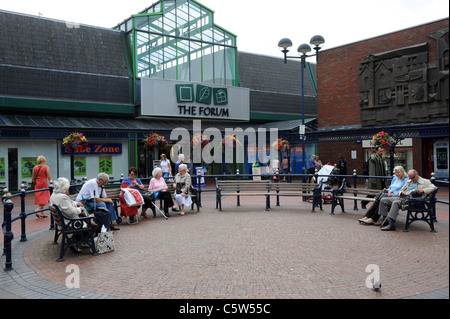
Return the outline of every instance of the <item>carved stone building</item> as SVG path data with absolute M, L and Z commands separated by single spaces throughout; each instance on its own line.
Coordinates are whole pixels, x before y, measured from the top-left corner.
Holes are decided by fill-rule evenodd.
M 361 175 L 363 162 L 369 157 L 373 149 L 370 144 L 373 135 L 381 131 L 386 131 L 399 140 L 394 157 L 394 165 L 402 165 L 407 169 L 415 168 L 426 177 L 430 178 L 433 171 L 438 177 L 448 179 L 448 164 L 449 84 L 449 26 L 447 18 L 411 28 L 323 51 L 317 67 L 318 87 L 318 132 L 310 137 L 319 143 L 318 151 L 323 161 L 337 162 L 340 152 L 346 159 L 351 173 L 354 168 Z

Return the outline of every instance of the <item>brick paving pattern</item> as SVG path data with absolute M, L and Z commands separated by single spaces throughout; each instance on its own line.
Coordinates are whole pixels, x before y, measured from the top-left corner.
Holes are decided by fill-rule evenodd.
M 174 214 L 167 220 L 161 217 L 140 220 L 136 225 L 122 225 L 121 230 L 114 232 L 116 251 L 94 257 L 86 249 L 77 255 L 67 250 L 64 262 L 57 262 L 60 245 L 52 245 L 53 231 L 48 230 L 48 220 L 30 219 L 27 225 L 27 242 L 19 243 L 20 223 L 14 226 L 13 272 L 0 271 L 0 298 L 87 298 L 222 299 L 236 298 L 243 299 L 349 299 L 395 299 L 399 298 L 448 299 L 449 257 L 448 205 L 438 204 L 437 233 L 431 233 L 427 224 L 422 222 L 413 223 L 408 234 L 403 232 L 404 214 L 399 216 L 397 232 L 381 232 L 378 227 L 359 225 L 357 221 L 363 214 L 362 210 L 354 211 L 352 202 L 346 202 L 347 213 L 343 215 L 338 207 L 335 216 L 330 215 L 330 205 L 324 205 L 324 211 L 311 212 L 311 203 L 302 203 L 299 198 L 281 198 L 281 207 L 276 207 L 274 197 L 271 211 L 264 211 L 265 201 L 263 197 L 241 197 L 241 207 L 236 207 L 236 197 L 223 198 L 223 212 L 216 211 L 214 193 L 203 193 L 201 213 L 190 211 L 184 216 Z M 365 268 L 371 264 L 379 266 L 382 288 L 378 293 L 366 287 L 366 279 L 370 274 Z M 66 288 L 65 281 L 69 274 L 65 268 L 73 264 L 80 268 L 80 288 Z M 448 202 L 448 189 L 438 197 Z M 3 268 L 6 259 L 2 255 L 1 262 Z

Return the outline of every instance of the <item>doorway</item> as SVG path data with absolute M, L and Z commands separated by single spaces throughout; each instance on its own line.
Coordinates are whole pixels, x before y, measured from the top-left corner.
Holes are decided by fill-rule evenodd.
M 8 187 L 9 191 L 17 191 L 18 189 L 18 149 L 16 148 L 8 148 Z

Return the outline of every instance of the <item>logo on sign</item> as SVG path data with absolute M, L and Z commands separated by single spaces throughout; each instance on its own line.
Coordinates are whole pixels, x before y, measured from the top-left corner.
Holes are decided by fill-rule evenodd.
M 228 105 L 228 88 L 214 88 L 207 86 L 201 85 L 197 85 L 196 90 L 193 84 L 181 84 L 176 86 L 177 99 L 178 103 L 190 103 L 195 102 L 209 105 L 213 103 L 216 105 Z
M 194 102 L 194 85 L 190 84 L 186 84 L 184 85 L 176 85 L 177 95 L 177 99 L 178 103 L 183 103 Z

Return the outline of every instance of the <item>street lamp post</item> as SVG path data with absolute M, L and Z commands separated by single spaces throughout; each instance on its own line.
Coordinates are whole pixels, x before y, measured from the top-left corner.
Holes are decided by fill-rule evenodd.
M 293 44 L 291 40 L 287 38 L 284 38 L 279 41 L 278 46 L 284 55 L 284 63 L 286 64 L 288 59 L 301 59 L 301 90 L 302 98 L 301 102 L 302 108 L 302 126 L 299 130 L 304 133 L 301 135 L 302 143 L 303 174 L 306 174 L 306 145 L 305 138 L 306 140 L 305 131 L 305 117 L 304 88 L 304 69 L 306 65 L 306 58 L 316 56 L 316 63 L 319 59 L 319 52 L 325 42 L 324 38 L 319 35 L 315 35 L 310 39 L 310 44 L 314 46 L 313 48 L 317 53 L 308 55 L 308 53 L 312 51 L 311 46 L 305 43 L 300 45 L 297 50 L 299 57 L 287 55 L 289 51 Z M 304 175 L 303 181 L 304 183 L 306 179 Z

